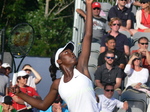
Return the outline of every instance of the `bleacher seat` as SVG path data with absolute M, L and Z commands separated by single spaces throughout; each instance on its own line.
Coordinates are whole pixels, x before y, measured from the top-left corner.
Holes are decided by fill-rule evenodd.
M 149 38 L 150 34 L 150 33 L 142 32 L 139 32 L 135 33 L 132 37 L 132 38 L 135 42 L 136 41 L 141 37 L 146 37 L 150 40 Z
M 132 110 L 132 108 L 137 108 L 143 112 L 146 112 L 148 99 L 146 94 L 144 93 L 133 92 L 132 90 L 126 90 L 128 91 L 124 91 L 121 96 L 121 101 L 128 101 L 129 106 Z
M 101 8 L 106 15 L 107 16 L 103 18 L 107 19 L 108 13 L 110 9 L 112 6 L 110 3 L 104 2 L 100 2 L 101 6 Z

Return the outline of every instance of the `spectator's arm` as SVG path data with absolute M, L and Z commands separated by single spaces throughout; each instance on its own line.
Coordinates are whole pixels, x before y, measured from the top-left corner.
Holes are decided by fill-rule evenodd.
M 105 52 L 106 48 L 107 47 L 103 46 L 101 47 L 100 48 L 100 53 L 101 53 Z
M 33 73 L 35 77 L 35 84 L 38 84 L 42 79 L 42 78 L 38 72 L 33 68 L 31 66 L 31 69 L 30 69 Z
M 146 50 L 146 59 L 148 64 L 150 65 L 150 54 L 148 50 Z
M 86 20 L 86 13 L 81 9 L 76 9 L 76 12 L 79 14 Z
M 124 110 L 128 110 L 128 102 L 126 100 L 123 104 L 123 108 Z
M 134 4 L 132 5 L 139 6 L 141 7 L 141 3 L 139 1 L 136 1 L 132 3 Z
M 128 30 L 131 29 L 131 20 L 127 20 L 126 27 Z
M 17 97 L 19 96 L 14 95 L 12 98 L 15 102 L 20 104 L 24 104 L 24 100 L 23 100 L 19 98 Z
M 121 85 L 121 83 L 122 79 L 120 78 L 116 78 L 116 83 L 114 87 L 114 89 L 116 89 L 120 87 Z
M 130 46 L 124 45 L 124 51 L 127 56 L 129 56 L 130 52 L 129 47 Z
M 100 80 L 95 80 L 95 85 L 98 87 L 103 89 L 104 87 L 102 84 Z

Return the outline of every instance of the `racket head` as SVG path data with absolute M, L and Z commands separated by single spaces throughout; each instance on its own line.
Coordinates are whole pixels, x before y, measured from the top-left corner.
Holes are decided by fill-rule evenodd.
M 33 44 L 34 40 L 34 30 L 32 26 L 30 24 L 26 23 L 19 23 L 21 24 L 17 24 L 12 30 L 10 34 L 10 39 L 9 37 L 8 43 L 11 55 L 13 55 L 13 57 L 17 58 L 26 56 L 27 54 L 30 50 Z

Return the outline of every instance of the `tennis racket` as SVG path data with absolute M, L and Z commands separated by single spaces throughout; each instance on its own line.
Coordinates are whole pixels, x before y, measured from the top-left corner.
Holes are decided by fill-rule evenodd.
M 30 24 L 26 23 L 19 23 L 21 24 L 17 24 L 12 30 L 10 34 L 10 38 L 9 38 L 8 42 L 10 53 L 12 57 L 13 60 L 14 70 L 13 70 L 15 74 L 13 76 L 13 80 L 12 82 L 13 84 L 16 80 L 15 76 L 16 74 L 16 72 L 18 72 L 20 66 L 26 56 L 30 50 L 34 42 L 34 30 L 32 26 Z M 16 59 L 20 59 L 20 62 L 17 67 L 16 64 Z

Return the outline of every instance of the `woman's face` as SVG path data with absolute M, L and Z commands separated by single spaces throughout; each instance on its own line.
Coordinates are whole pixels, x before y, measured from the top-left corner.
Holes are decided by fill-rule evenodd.
M 144 9 L 148 8 L 149 6 L 149 4 L 144 2 L 141 2 L 141 8 Z
M 111 26 L 110 26 L 113 32 L 114 30 L 115 32 L 119 30 L 121 25 L 121 24 L 117 19 L 116 22 L 115 20 Z
M 138 57 L 133 60 L 133 65 L 136 66 L 140 66 L 141 62 L 141 58 Z
M 70 49 L 65 49 L 67 50 L 62 51 L 59 56 L 59 60 L 61 61 L 57 61 L 59 65 L 60 64 L 61 66 L 61 64 L 69 67 L 70 65 L 74 65 L 73 66 L 77 64 L 77 59 L 75 55 Z

